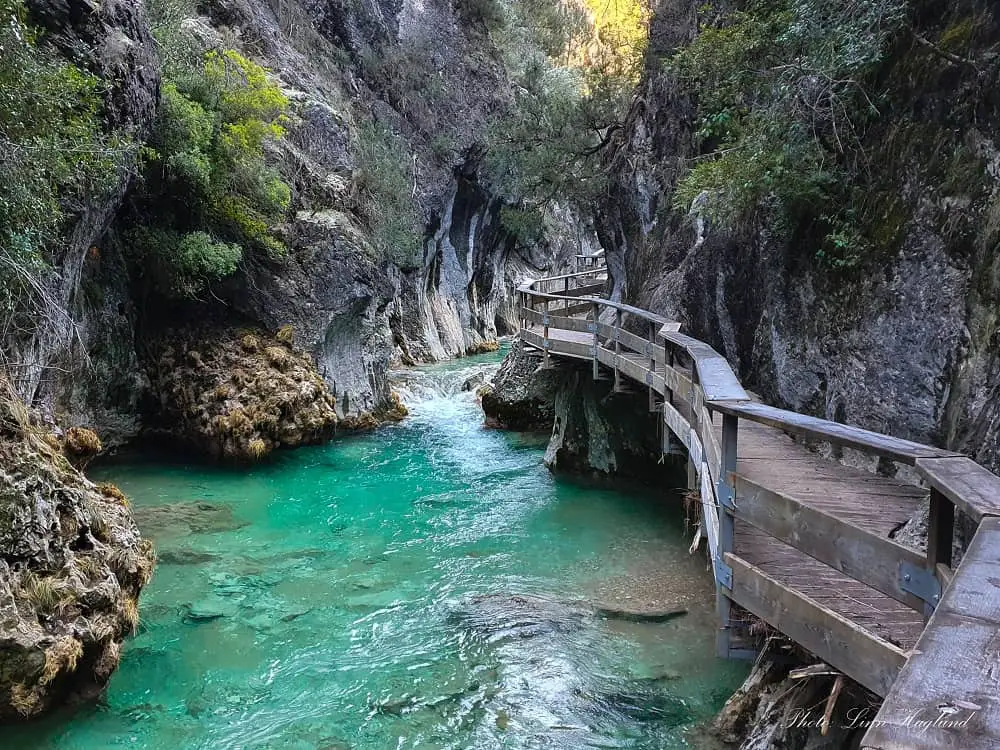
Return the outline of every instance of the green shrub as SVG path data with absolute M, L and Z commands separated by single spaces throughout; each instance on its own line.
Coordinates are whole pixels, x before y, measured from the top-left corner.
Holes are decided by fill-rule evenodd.
M 371 229 L 378 251 L 405 269 L 415 267 L 421 263 L 421 221 L 415 195 L 415 176 L 413 172 L 413 159 L 401 138 L 391 131 L 374 123 L 363 123 L 358 129 L 354 145 L 357 168 L 354 179 L 354 186 L 358 199 L 357 211 Z
M 19 0 L 0 0 L 0 154 L 4 183 L 0 195 L 0 316 L 5 318 L 19 311 L 32 318 L 32 305 L 39 305 L 40 277 L 51 260 L 48 250 L 61 236 L 67 207 L 74 210 L 116 183 L 129 146 L 119 135 L 104 131 L 100 80 L 77 67 L 61 60 L 40 45 L 38 33 L 27 25 L 24 4 Z
M 455 7 L 459 16 L 469 25 L 481 25 L 488 30 L 495 30 L 501 27 L 506 19 L 500 0 L 456 0 Z
M 699 210 L 721 224 L 733 226 L 759 207 L 777 210 L 779 222 L 788 227 L 809 226 L 809 234 L 818 238 L 816 254 L 821 261 L 840 268 L 858 264 L 869 244 L 847 197 L 852 173 L 858 163 L 868 161 L 860 138 L 876 114 L 875 75 L 889 45 L 906 18 L 906 0 L 854 0 L 848 4 L 831 0 L 750 0 L 732 12 L 716 16 L 668 63 L 696 96 L 700 120 L 698 135 L 706 151 L 680 180 L 674 196 L 674 208 L 686 212 L 699 196 Z
M 155 230 L 138 236 L 136 244 L 158 291 L 169 295 L 196 296 L 208 283 L 235 271 L 243 249 L 262 252 L 271 257 L 280 257 L 287 251 L 283 243 L 271 234 L 271 225 L 282 221 L 291 204 L 291 189 L 266 162 L 265 151 L 267 144 L 283 137 L 289 102 L 279 88 L 268 80 L 265 70 L 233 50 L 205 53 L 201 67 L 189 69 L 163 84 L 162 103 L 149 154 L 144 194 L 140 198 L 144 214 L 151 218 Z M 182 238 L 183 247 L 169 248 L 163 240 Z

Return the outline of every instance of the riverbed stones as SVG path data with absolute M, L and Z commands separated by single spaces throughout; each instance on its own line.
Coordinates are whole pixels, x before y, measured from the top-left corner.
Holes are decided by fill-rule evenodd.
M 145 534 L 158 538 L 192 533 L 205 534 L 233 531 L 246 526 L 247 522 L 236 517 L 231 506 L 201 501 L 181 501 L 155 506 L 146 506 L 135 509 L 135 516 L 138 524 Z M 177 562 L 186 556 L 182 547 L 171 551 L 171 562 Z

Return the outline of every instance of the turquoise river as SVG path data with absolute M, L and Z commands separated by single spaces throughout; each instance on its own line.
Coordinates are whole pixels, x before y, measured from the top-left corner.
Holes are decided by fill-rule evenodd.
M 102 702 L 16 729 L 0 729 L 3 749 L 99 750 L 122 747 L 167 750 L 234 748 L 344 749 L 641 748 L 655 750 L 704 745 L 703 725 L 740 683 L 748 667 L 713 658 L 712 589 L 703 554 L 689 555 L 677 492 L 595 485 L 552 476 L 542 464 L 544 441 L 485 429 L 474 394 L 460 390 L 464 379 L 496 366 L 493 355 L 408 371 L 397 384 L 412 415 L 399 425 L 292 452 L 247 472 L 155 458 L 103 466 L 92 474 L 116 482 L 132 497 L 137 523 L 156 544 L 161 562 L 141 601 L 141 623 Z M 649 606 L 687 608 L 688 614 L 663 623 L 642 623 L 602 616 L 594 608 Z

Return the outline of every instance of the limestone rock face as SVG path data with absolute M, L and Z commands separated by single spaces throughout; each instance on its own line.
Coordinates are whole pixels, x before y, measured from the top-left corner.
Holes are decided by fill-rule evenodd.
M 658 414 L 649 412 L 647 393 L 613 393 L 611 380 L 594 381 L 589 367 L 567 369 L 557 388 L 554 403 L 554 420 L 551 437 L 545 453 L 545 463 L 550 469 L 578 473 L 596 472 L 600 474 L 644 478 L 663 472 L 660 463 L 661 451 Z
M 552 430 L 544 461 L 554 471 L 645 478 L 668 473 L 670 468 L 661 465 L 660 425 L 657 414 L 649 412 L 646 392 L 613 393 L 611 380 L 593 381 L 591 365 L 561 361 L 557 367 L 540 369 L 541 355 L 526 352 L 520 341 L 515 341 L 492 382 L 479 391 L 487 425 L 519 431 Z
M 106 232 L 121 207 L 135 171 L 133 163 L 125 163 L 119 174 L 109 176 L 109 189 L 68 208 L 70 216 L 64 240 L 56 244 L 48 293 L 66 313 L 54 317 L 56 324 L 39 324 L 34 334 L 16 344 L 21 350 L 15 360 L 32 364 L 18 368 L 11 374 L 17 391 L 27 403 L 48 403 L 58 412 L 74 415 L 77 422 L 89 424 L 105 436 L 108 444 L 116 444 L 134 436 L 138 428 L 136 408 L 143 385 L 133 342 L 133 312 L 119 247 L 105 248 Z M 105 81 L 104 112 L 107 129 L 122 137 L 142 144 L 152 126 L 159 100 L 160 63 L 143 4 L 127 0 L 26 0 L 31 23 L 45 30 L 44 43 Z
M 729 229 L 716 226 L 694 206 L 687 217 L 672 209 L 677 181 L 698 154 L 698 117 L 689 94 L 666 68 L 649 74 L 637 96 L 642 105 L 618 152 L 616 200 L 601 209 L 600 232 L 616 287 L 626 289 L 626 301 L 682 322 L 684 332 L 706 341 L 725 355 L 745 385 L 775 405 L 919 441 L 965 451 L 992 469 L 1000 469 L 1000 422 L 996 396 L 1000 359 L 995 321 L 1000 295 L 994 214 L 998 190 L 1000 108 L 981 94 L 982 83 L 999 75 L 992 49 L 1000 38 L 1000 18 L 983 6 L 955 1 L 942 3 L 933 12 L 913 19 L 915 35 L 934 41 L 966 23 L 977 32 L 965 54 L 985 67 L 949 65 L 927 47 L 902 41 L 883 62 L 878 77 L 889 82 L 877 125 L 863 132 L 863 148 L 873 159 L 866 169 L 884 206 L 871 233 L 875 239 L 856 269 L 835 270 L 817 260 L 817 244 L 804 232 L 793 233 L 765 206 Z M 697 33 L 695 0 L 670 0 L 656 6 L 650 47 L 657 56 L 670 56 Z M 931 153 L 947 154 L 948 169 L 935 168 Z M 919 79 L 906 78 L 911 70 L 922 70 Z
M 165 342 L 153 368 L 151 379 L 160 404 L 162 422 L 166 430 L 184 442 L 206 452 L 216 458 L 242 462 L 259 460 L 276 448 L 314 443 L 331 436 L 338 422 L 334 397 L 317 371 L 311 357 L 291 345 L 291 328 L 282 330 L 276 337 L 257 332 L 209 331 L 196 338 L 175 339 Z
M 4 425 L 0 434 L 0 721 L 33 717 L 52 706 L 96 696 L 117 666 L 122 642 L 138 626 L 138 595 L 151 576 L 154 559 L 151 545 L 140 537 L 124 495 L 112 485 L 94 485 L 74 468 L 60 450 L 58 442 L 37 425 L 37 420 L 6 390 L 0 401 Z
M 558 383 L 553 371 L 538 370 L 542 357 L 537 353 L 529 354 L 520 340 L 515 340 L 492 381 L 480 391 L 481 403 L 488 426 L 519 431 L 550 431 L 553 423 L 555 390 Z

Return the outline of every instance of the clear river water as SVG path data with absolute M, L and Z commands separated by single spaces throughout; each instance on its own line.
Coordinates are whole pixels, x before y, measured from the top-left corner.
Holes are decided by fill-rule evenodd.
M 698 728 L 717 711 L 746 675 L 747 666 L 713 658 L 713 591 L 703 555 L 689 556 L 677 492 L 592 484 L 553 476 L 542 466 L 543 440 L 485 429 L 474 395 L 460 390 L 466 377 L 496 366 L 498 354 L 407 371 L 398 383 L 412 416 L 397 425 L 278 455 L 275 460 L 248 471 L 216 468 L 156 456 L 93 470 L 94 478 L 116 481 L 131 497 L 139 526 L 156 544 L 161 561 L 141 600 L 141 622 L 101 703 L 56 715 L 23 728 L 0 730 L 0 747 L 60 750 L 270 748 L 341 750 L 543 748 L 679 748 L 706 741 Z M 687 615 L 657 624 L 600 616 L 593 607 L 650 604 L 688 609 Z

